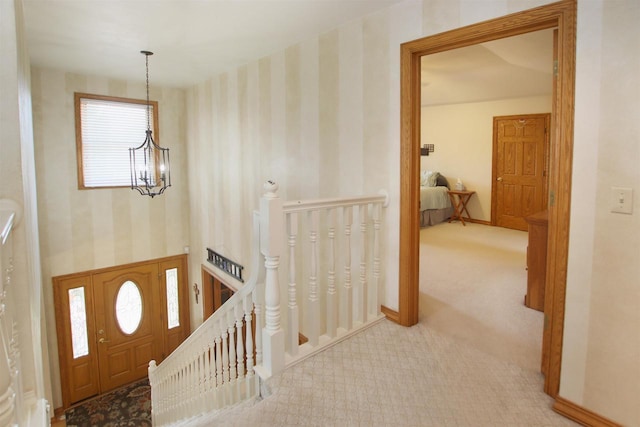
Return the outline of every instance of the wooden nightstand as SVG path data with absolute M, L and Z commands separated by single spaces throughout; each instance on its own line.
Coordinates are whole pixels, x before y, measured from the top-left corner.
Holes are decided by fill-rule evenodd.
M 467 191 L 449 190 L 448 193 L 451 203 L 454 208 L 454 212 L 448 222 L 458 219 L 466 227 L 465 219 L 470 220 L 472 219 L 467 209 L 467 204 L 472 195 L 475 194 L 475 191 Z M 466 218 L 462 216 L 464 212 L 468 215 Z

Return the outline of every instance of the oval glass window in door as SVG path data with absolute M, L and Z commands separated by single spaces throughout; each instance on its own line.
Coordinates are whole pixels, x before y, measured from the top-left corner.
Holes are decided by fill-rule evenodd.
M 126 281 L 119 289 L 116 299 L 116 319 L 121 330 L 126 334 L 131 335 L 137 330 L 140 325 L 142 318 L 142 295 L 137 285 L 131 281 Z

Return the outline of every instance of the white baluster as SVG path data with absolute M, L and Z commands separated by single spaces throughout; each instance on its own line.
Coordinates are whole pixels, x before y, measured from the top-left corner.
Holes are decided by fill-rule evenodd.
M 298 224 L 296 213 L 291 213 L 287 215 L 288 219 L 288 235 L 289 257 L 289 277 L 288 300 L 287 346 L 287 349 L 292 357 L 298 354 L 299 340 L 298 336 L 299 332 L 299 309 L 297 304 L 296 285 L 296 271 L 295 267 L 296 261 L 295 253 Z
M 351 229 L 353 218 L 352 207 L 345 207 L 343 211 L 344 232 L 345 236 L 344 267 L 344 279 L 345 301 L 345 328 L 350 331 L 353 327 L 353 290 L 351 280 Z
M 373 206 L 373 217 L 374 233 L 373 252 L 374 250 L 373 259 L 373 270 L 374 288 L 370 295 L 371 303 L 370 307 L 373 307 L 375 316 L 380 315 L 380 306 L 378 296 L 380 289 L 380 239 L 381 215 L 382 205 L 376 202 Z
M 229 385 L 227 394 L 228 400 L 228 404 L 234 404 L 235 389 L 237 385 L 237 362 L 236 355 L 235 332 L 235 320 L 233 317 L 233 312 L 229 311 L 227 319 L 228 319 L 229 355 Z
M 281 253 L 282 239 L 284 231 L 282 201 L 276 194 L 278 185 L 269 181 L 264 186 L 266 192 L 260 201 L 261 223 L 260 231 L 261 235 L 260 244 L 262 253 L 265 257 L 266 278 L 265 289 L 265 327 L 262 332 L 263 336 L 263 364 L 269 376 L 276 374 L 284 370 L 285 351 L 284 332 L 281 327 L 280 304 L 280 291 L 278 275 L 279 262 Z
M 235 403 L 239 402 L 241 398 L 241 392 L 243 380 L 245 376 L 244 356 L 245 357 L 244 351 L 243 332 L 242 334 L 243 325 L 242 318 L 243 320 L 242 306 L 239 304 L 235 306 L 236 325 L 236 348 L 237 370 L 236 390 Z
M 331 338 L 336 337 L 337 333 L 338 319 L 338 303 L 337 294 L 335 286 L 335 231 L 336 213 L 335 209 L 328 209 L 328 228 L 329 248 L 328 271 L 328 279 L 327 300 L 326 304 L 327 308 L 327 320 L 326 333 Z
M 221 320 L 218 321 L 217 335 L 215 339 L 216 347 L 216 385 L 218 390 L 219 390 L 216 394 L 217 398 L 216 401 L 219 408 L 223 406 L 225 402 L 223 401 L 221 390 L 224 385 L 223 364 L 223 358 L 222 354 L 223 340 L 222 333 L 223 329 L 222 327 Z
M 244 318 L 246 335 L 245 333 L 246 349 L 246 367 L 247 371 L 246 378 L 246 384 L 247 398 L 253 391 L 252 383 L 254 378 L 254 352 L 253 341 L 252 318 L 252 314 L 251 309 L 252 305 L 251 300 L 251 296 L 247 296 L 244 300 L 244 308 L 245 316 Z
M 317 245 L 319 212 L 315 210 L 308 213 L 310 250 L 311 250 L 310 257 L 309 292 L 308 299 L 309 304 L 308 311 L 308 336 L 309 342 L 313 347 L 317 346 L 319 341 L 320 318 L 317 277 L 318 254 Z
M 360 302 L 361 308 L 361 318 L 363 323 L 366 323 L 368 319 L 368 296 L 367 269 L 367 231 L 368 209 L 368 205 L 360 205 L 360 230 L 361 234 L 360 273 L 360 284 L 361 298 Z
M 256 366 L 262 365 L 263 361 L 262 331 L 264 324 L 263 310 L 264 298 L 264 290 L 265 284 L 261 283 L 257 283 L 256 290 L 253 294 L 253 299 L 256 325 L 255 330 L 256 359 L 255 362 Z

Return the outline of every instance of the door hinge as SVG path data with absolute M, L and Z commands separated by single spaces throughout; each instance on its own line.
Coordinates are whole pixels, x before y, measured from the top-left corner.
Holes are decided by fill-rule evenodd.
M 558 60 L 554 60 L 553 65 L 553 74 L 556 78 L 558 75 Z
M 554 206 L 555 200 L 555 194 L 553 190 L 551 190 L 549 194 L 549 206 Z

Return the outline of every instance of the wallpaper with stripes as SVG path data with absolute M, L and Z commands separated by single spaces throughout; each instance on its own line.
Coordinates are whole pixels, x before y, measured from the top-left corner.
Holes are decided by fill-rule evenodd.
M 200 284 L 200 266 L 205 263 L 207 246 L 248 267 L 251 251 L 251 212 L 257 208 L 264 180 L 277 181 L 281 198 L 290 200 L 377 193 L 381 188 L 389 191 L 391 203 L 385 214 L 383 279 L 387 286 L 381 302 L 394 310 L 398 305 L 398 240 L 400 153 L 400 45 L 404 42 L 544 4 L 549 0 L 410 0 L 356 20 L 184 90 L 152 87 L 151 98 L 159 102 L 161 145 L 171 148 L 173 186 L 161 197 L 152 200 L 127 189 L 77 190 L 73 93 L 77 91 L 144 99 L 144 85 L 74 74 L 62 71 L 33 68 L 32 81 L 39 217 L 44 283 L 49 285 L 53 276 L 181 253 L 185 245 L 190 245 L 190 281 Z M 55 395 L 59 391 L 55 330 L 48 332 Z M 45 286 L 48 324 L 54 324 L 52 291 Z M 201 304 L 197 306 L 191 293 L 192 325 L 197 326 L 202 320 Z

